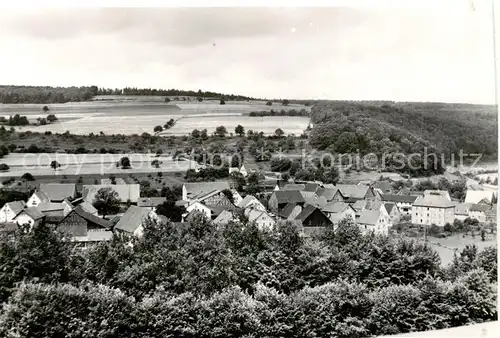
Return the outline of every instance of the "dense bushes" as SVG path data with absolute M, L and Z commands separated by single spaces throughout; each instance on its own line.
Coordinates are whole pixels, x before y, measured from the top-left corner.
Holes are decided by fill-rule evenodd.
M 48 87 L 26 86 L 0 86 L 0 103 L 58 103 L 86 101 L 90 99 L 97 94 L 97 87 L 93 86 L 89 87 Z
M 460 269 L 441 269 L 438 256 L 429 246 L 407 239 L 361 234 L 358 228 L 344 220 L 336 230 L 329 229 L 320 237 L 308 241 L 301 237 L 297 225 L 280 223 L 275 230 L 262 232 L 253 224 L 232 223 L 224 227 L 217 227 L 196 216 L 191 223 L 182 225 L 162 224 L 151 220 L 145 224 L 143 238 L 132 238 L 119 236 L 109 243 L 103 243 L 84 251 L 71 251 L 69 245 L 49 231 L 36 228 L 34 235 L 20 232 L 0 246 L 1 285 L 5 301 L 11 293 L 0 319 L 0 336 L 25 337 L 190 337 L 326 337 L 359 337 L 448 327 L 496 319 L 495 296 L 490 287 L 491 275 L 496 269 L 496 250 L 477 254 L 473 250 L 462 253 L 464 264 Z
M 196 296 L 190 292 L 172 296 L 159 289 L 152 295 L 139 301 L 128 297 L 118 290 L 102 286 L 85 285 L 79 288 L 68 285 L 21 284 L 0 317 L 0 336 L 41 337 L 58 337 L 69 336 L 88 337 L 293 337 L 327 337 L 333 334 L 337 337 L 360 337 L 437 329 L 496 319 L 494 297 L 489 292 L 482 292 L 489 287 L 481 270 L 474 270 L 455 283 L 428 278 L 415 286 L 391 286 L 371 291 L 361 284 L 337 281 L 313 288 L 308 287 L 287 296 L 259 283 L 252 296 L 237 287 L 230 287 L 207 296 Z

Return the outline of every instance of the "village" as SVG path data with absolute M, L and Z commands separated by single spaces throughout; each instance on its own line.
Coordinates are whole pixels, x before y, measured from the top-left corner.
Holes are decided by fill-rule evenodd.
M 218 226 L 226 225 L 231 222 L 254 223 L 262 230 L 272 230 L 279 222 L 291 222 L 300 227 L 302 235 L 307 238 L 318 234 L 327 227 L 335 227 L 344 219 L 352 221 L 362 232 L 389 235 L 393 233 L 402 233 L 415 237 L 421 236 L 441 238 L 460 232 L 481 235 L 484 241 L 485 233 L 492 234 L 495 230 L 497 205 L 494 191 L 486 189 L 464 176 L 445 173 L 441 180 L 453 183 L 469 181 L 464 200 L 452 199 L 448 190 L 435 190 L 413 191 L 390 180 L 364 181 L 357 184 L 324 184 L 318 181 L 310 182 L 279 180 L 280 176 L 260 182 L 260 193 L 251 194 L 249 189 L 237 189 L 231 180 L 206 182 L 187 182 L 182 185 L 182 191 L 175 197 L 153 197 L 141 196 L 142 188 L 140 184 L 128 184 L 121 178 L 102 178 L 100 184 L 80 185 L 73 183 L 40 183 L 28 199 L 8 202 L 0 209 L 0 231 L 6 233 L 22 226 L 32 227 L 38 224 L 49 224 L 65 234 L 68 240 L 83 248 L 112 239 L 115 234 L 123 233 L 135 236 L 142 236 L 144 223 L 149 221 L 182 223 L 189 222 L 197 215 Z M 238 175 L 248 182 L 260 174 L 256 166 L 246 163 L 239 167 L 228 168 L 232 176 Z M 178 211 L 178 215 L 171 216 L 174 208 Z

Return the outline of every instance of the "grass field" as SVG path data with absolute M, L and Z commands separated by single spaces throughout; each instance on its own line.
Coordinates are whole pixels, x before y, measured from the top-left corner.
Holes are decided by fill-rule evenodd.
M 463 234 L 455 235 L 446 238 L 442 238 L 428 237 L 428 241 L 432 246 L 435 251 L 437 251 L 440 256 L 442 265 L 447 265 L 452 262 L 455 249 L 458 255 L 467 245 L 476 245 L 480 251 L 487 247 L 492 246 L 497 246 L 497 238 L 496 234 L 490 234 L 488 233 L 485 241 L 481 241 L 481 236 L 477 233 L 474 239 L 469 235 L 464 238 Z
M 104 132 L 106 134 L 132 134 L 153 133 L 153 128 L 158 125 L 162 126 L 170 119 L 179 119 L 180 117 L 193 118 L 175 126 L 169 132 L 176 135 L 184 135 L 189 133 L 196 127 L 203 127 L 213 132 L 217 126 L 223 125 L 229 130 L 233 130 L 239 123 L 247 128 L 267 133 L 272 132 L 279 127 L 287 133 L 301 133 L 306 127 L 309 121 L 306 117 L 289 116 L 281 117 L 278 121 L 275 117 L 251 118 L 247 116 L 251 111 L 304 109 L 311 110 L 303 105 L 293 104 L 286 106 L 276 103 L 271 106 L 267 106 L 264 101 L 229 101 L 224 105 L 220 105 L 218 101 L 183 101 L 166 103 L 156 97 L 121 97 L 115 98 L 109 97 L 88 102 L 74 102 L 63 104 L 53 104 L 48 106 L 50 110 L 47 114 L 42 111 L 42 105 L 36 104 L 0 104 L 0 116 L 8 117 L 12 115 L 18 114 L 27 116 L 30 122 L 35 123 L 38 117 L 45 117 L 48 113 L 56 115 L 59 120 L 54 123 L 42 126 L 31 125 L 22 127 L 15 127 L 20 131 L 30 131 L 61 133 L 68 131 L 73 134 L 84 134 Z M 271 129 L 267 126 L 276 126 Z

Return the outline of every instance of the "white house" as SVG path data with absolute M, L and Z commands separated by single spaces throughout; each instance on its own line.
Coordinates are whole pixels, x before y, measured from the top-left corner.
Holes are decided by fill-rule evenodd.
M 231 189 L 231 190 L 233 197 L 233 201 L 234 205 L 238 205 L 243 199 L 241 195 L 240 195 L 236 189 Z
M 474 204 L 470 206 L 469 211 L 469 217 L 477 220 L 481 223 L 486 223 L 486 216 L 488 211 L 490 210 L 491 206 L 487 204 Z
M 190 213 L 195 210 L 200 212 L 204 214 L 210 221 L 211 217 L 211 210 L 209 207 L 202 203 L 198 201 L 195 202 L 186 207 L 186 215 Z
M 35 207 L 39 205 L 41 203 L 48 203 L 50 202 L 50 198 L 44 193 L 40 191 L 35 191 L 30 197 L 27 202 L 26 205 L 29 207 Z
M 40 223 L 44 216 L 44 214 L 35 207 L 29 207 L 22 209 L 13 219 L 13 221 L 19 225 L 30 225 L 31 227 L 35 225 Z
M 152 220 L 153 219 L 157 219 L 157 216 L 154 212 L 147 208 L 143 208 L 131 205 L 123 215 L 118 222 L 114 227 L 114 231 L 115 230 L 127 233 L 132 234 L 139 237 L 143 235 L 144 227 L 144 223 L 150 216 Z
M 249 208 L 251 209 L 246 209 L 244 214 L 248 218 L 249 222 L 255 222 L 255 223 L 260 230 L 268 229 L 269 230 L 273 228 L 275 224 L 275 220 L 265 211 L 253 209 Z
M 383 202 L 390 202 L 395 203 L 399 210 L 402 215 L 410 215 L 411 213 L 412 208 L 413 204 L 417 198 L 419 196 L 409 195 L 386 194 L 382 194 L 381 198 Z
M 354 208 L 350 204 L 343 202 L 331 202 L 324 205 L 319 208 L 330 220 L 334 225 L 339 223 L 342 219 L 349 218 L 356 222 L 356 212 Z
M 411 216 L 411 222 L 415 224 L 429 225 L 434 224 L 439 226 L 443 226 L 447 223 L 453 223 L 454 219 L 455 209 L 455 204 L 441 195 L 428 195 L 418 197 L 413 204 Z
M 386 211 L 387 211 L 389 218 L 389 222 L 391 226 L 399 222 L 401 218 L 401 214 L 396 204 L 391 202 L 386 202 L 388 203 L 384 203 Z
M 462 221 L 469 217 L 469 209 L 471 205 L 472 204 L 464 203 L 457 203 L 459 202 L 455 203 L 454 215 L 455 219 Z
M 14 201 L 4 204 L 4 205 L 0 210 L 0 223 L 2 223 L 11 222 L 16 215 L 22 210 L 26 207 L 26 203 L 23 201 Z
M 389 217 L 384 215 L 378 210 L 363 210 L 357 222 L 359 229 L 363 232 L 367 232 L 372 231 L 377 234 L 382 234 L 387 235 L 389 230 L 390 222 Z
M 238 207 L 243 209 L 252 208 L 259 210 L 265 211 L 266 209 L 264 205 L 255 197 L 251 195 L 246 195 L 241 202 L 237 204 Z
M 258 167 L 255 165 L 247 163 L 244 163 L 241 167 L 239 171 L 244 177 L 248 176 L 249 174 L 254 173 L 258 171 Z
M 494 192 L 490 191 L 481 191 L 467 190 L 465 199 L 465 203 L 477 204 L 481 202 L 485 202 L 491 204 L 494 197 Z

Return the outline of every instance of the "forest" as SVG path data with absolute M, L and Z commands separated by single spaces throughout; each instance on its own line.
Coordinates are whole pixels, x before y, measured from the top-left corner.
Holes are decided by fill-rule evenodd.
M 482 153 L 487 156 L 496 156 L 498 143 L 497 138 L 497 124 L 495 106 L 485 106 L 436 103 L 399 103 L 376 105 L 354 102 L 332 101 L 330 102 L 321 102 L 312 108 L 312 122 L 316 125 L 311 134 L 311 143 L 320 149 L 325 149 L 329 148 L 340 153 L 359 149 L 361 153 L 376 152 L 374 153 L 395 152 L 412 153 L 422 151 L 424 146 L 429 146 L 446 155 L 458 154 L 461 148 L 465 153 Z
M 361 154 L 374 153 L 378 155 L 400 152 L 404 154 L 422 153 L 425 147 L 431 152 L 442 154 L 448 162 L 452 154 L 458 155 L 461 149 L 464 154 L 483 154 L 483 159 L 496 159 L 498 142 L 497 137 L 497 119 L 494 106 L 486 106 L 437 103 L 385 103 L 379 106 L 372 103 L 338 101 L 318 102 L 312 109 L 311 116 L 314 127 L 310 134 L 310 144 L 321 150 L 327 150 L 333 153 L 355 153 L 358 149 Z
M 479 252 L 474 245 L 457 254 L 450 266 L 442 267 L 437 253 L 428 245 L 406 238 L 395 236 L 361 235 L 359 228 L 348 221 L 342 221 L 334 232 L 331 228 L 309 240 L 301 236 L 298 227 L 291 223 L 280 223 L 275 230 L 261 231 L 254 224 L 237 222 L 217 227 L 199 216 L 189 223 L 181 224 L 146 222 L 142 238 L 116 236 L 111 242 L 98 244 L 86 250 L 75 250 L 61 235 L 45 225 L 35 226 L 31 232 L 19 229 L 0 241 L 0 302 L 4 305 L 0 317 L 0 337 L 13 337 L 218 337 L 360 337 L 447 328 L 497 319 L 496 294 L 491 288 L 497 277 L 497 252 L 494 246 Z
M 133 88 L 129 87 L 112 89 L 100 88 L 96 86 L 70 87 L 29 86 L 8 86 L 0 85 L 0 103 L 8 104 L 17 103 L 33 103 L 40 104 L 59 103 L 88 101 L 98 95 L 115 95 L 160 96 L 195 96 L 205 98 L 222 98 L 225 100 L 253 100 L 253 98 L 241 95 L 225 94 L 215 92 L 198 90 L 198 91 L 170 89 Z

